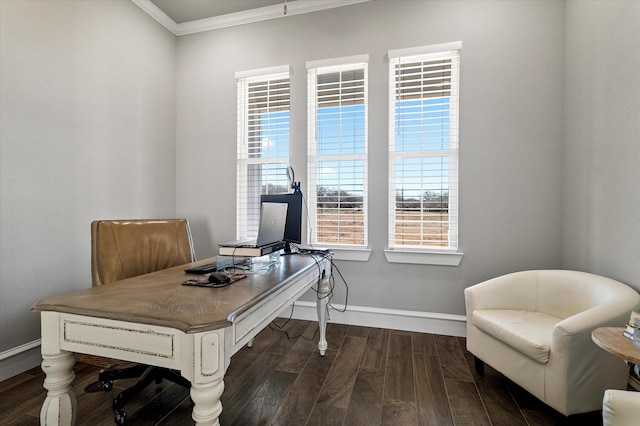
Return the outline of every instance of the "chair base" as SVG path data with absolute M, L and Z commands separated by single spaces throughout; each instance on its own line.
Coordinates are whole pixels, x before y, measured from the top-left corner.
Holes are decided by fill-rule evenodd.
M 115 424 L 122 425 L 125 421 L 127 415 L 123 407 L 128 402 L 136 395 L 140 393 L 143 389 L 153 382 L 160 383 L 165 379 L 187 388 L 191 385 L 189 381 L 183 377 L 176 371 L 164 368 L 144 365 L 136 365 L 136 366 L 123 369 L 114 369 L 104 370 L 100 372 L 98 381 L 90 384 L 84 390 L 90 393 L 102 391 L 106 392 L 112 389 L 114 380 L 118 380 L 138 377 L 137 382 L 132 386 L 119 393 L 114 400 L 112 404 L 115 416 L 114 419 Z

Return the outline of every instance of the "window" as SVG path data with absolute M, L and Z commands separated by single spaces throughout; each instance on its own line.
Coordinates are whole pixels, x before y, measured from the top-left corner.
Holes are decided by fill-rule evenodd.
M 390 51 L 389 90 L 389 250 L 422 251 L 443 251 L 456 252 L 458 247 L 458 120 L 459 98 L 459 59 L 460 43 L 450 43 L 443 45 Z
M 260 213 L 260 194 L 288 192 L 287 168 L 289 161 L 290 97 L 289 66 L 236 73 L 237 85 L 237 207 L 237 238 L 256 238 Z
M 330 246 L 366 247 L 368 243 L 367 226 L 367 87 L 368 55 L 325 61 L 308 62 L 308 191 L 310 243 Z

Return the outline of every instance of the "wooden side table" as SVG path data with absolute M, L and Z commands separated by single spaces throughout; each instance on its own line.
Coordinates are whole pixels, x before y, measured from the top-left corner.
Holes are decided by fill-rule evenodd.
M 623 335 L 624 327 L 603 327 L 595 329 L 592 333 L 592 339 L 599 347 L 616 356 L 634 364 L 640 365 L 640 348 L 634 347 L 632 340 Z M 640 391 L 640 383 L 631 375 L 628 383 L 635 389 Z

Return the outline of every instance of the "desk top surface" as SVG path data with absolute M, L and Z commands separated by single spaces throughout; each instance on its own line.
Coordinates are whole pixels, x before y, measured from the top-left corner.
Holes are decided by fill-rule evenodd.
M 636 364 L 640 364 L 640 348 L 634 347 L 632 340 L 623 335 L 624 327 L 602 327 L 595 329 L 592 333 L 592 340 L 601 348 L 621 358 Z
M 310 256 L 294 255 L 281 256 L 277 266 L 250 275 L 226 287 L 216 288 L 185 286 L 181 283 L 195 275 L 185 273 L 184 269 L 188 267 L 213 262 L 215 258 L 208 259 L 100 286 L 44 298 L 33 306 L 33 311 L 50 311 L 169 327 L 188 333 L 193 333 L 226 327 L 231 323 L 234 317 L 247 310 L 304 274 L 319 275 L 319 268 L 315 259 Z

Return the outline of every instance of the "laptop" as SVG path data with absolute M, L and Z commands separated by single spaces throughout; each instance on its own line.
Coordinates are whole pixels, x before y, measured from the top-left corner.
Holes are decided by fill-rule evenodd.
M 261 208 L 260 221 L 256 240 L 238 240 L 226 242 L 218 244 L 219 246 L 234 247 L 262 247 L 274 243 L 282 241 L 284 236 L 285 227 L 288 207 L 288 203 L 266 202 L 261 202 Z

